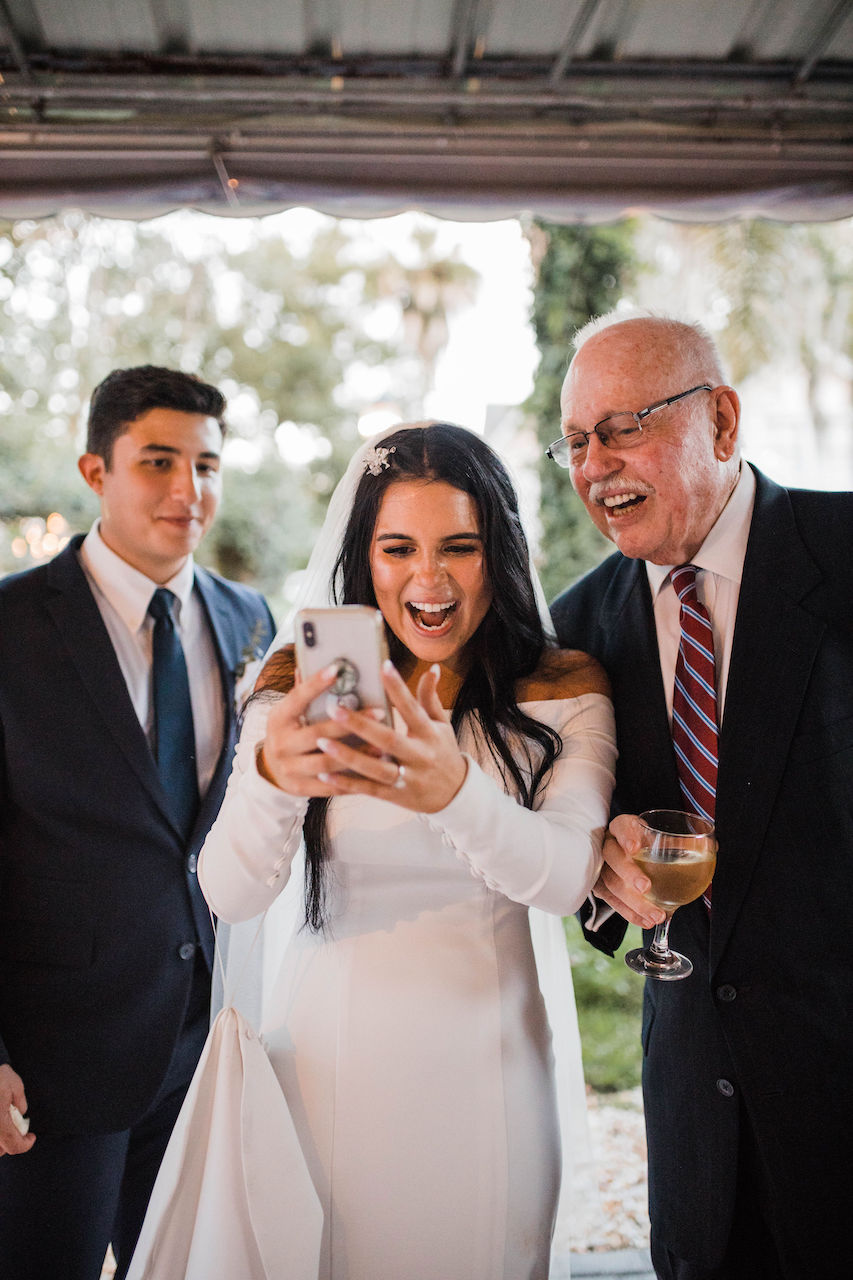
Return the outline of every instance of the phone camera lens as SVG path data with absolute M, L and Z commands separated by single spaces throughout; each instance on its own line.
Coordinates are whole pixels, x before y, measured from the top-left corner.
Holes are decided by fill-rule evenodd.
M 309 622 L 304 622 L 302 627 L 304 640 L 307 647 L 314 647 L 316 643 L 315 629 L 313 623 Z

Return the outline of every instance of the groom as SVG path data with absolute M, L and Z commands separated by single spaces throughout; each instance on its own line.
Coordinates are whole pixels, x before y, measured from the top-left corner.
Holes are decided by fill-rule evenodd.
M 230 767 L 235 731 L 235 683 L 249 661 L 263 653 L 275 629 L 268 607 L 258 593 L 194 566 L 193 553 L 213 521 L 220 501 L 224 400 L 216 389 L 182 372 L 148 366 L 112 372 L 92 394 L 87 446 L 78 468 L 100 500 L 100 518 L 86 537 L 76 537 L 51 563 L 0 582 L 0 1176 L 0 1275 L 6 1280 L 97 1280 L 109 1242 L 125 1275 L 160 1161 L 207 1033 L 213 942 L 211 920 L 196 880 L 197 853 L 220 805 Z

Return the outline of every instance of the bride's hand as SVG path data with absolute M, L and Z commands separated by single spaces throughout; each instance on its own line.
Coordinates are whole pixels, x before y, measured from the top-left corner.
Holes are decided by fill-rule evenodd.
M 340 735 L 319 735 L 317 745 L 327 758 L 327 767 L 317 776 L 330 787 L 330 794 L 362 794 L 386 800 L 416 812 L 433 813 L 445 807 L 459 791 L 466 777 L 467 763 L 458 746 L 449 715 L 441 705 L 437 692 L 440 669 L 434 666 L 420 678 L 414 697 L 391 664 L 387 662 L 383 669 L 383 683 L 391 705 L 399 711 L 408 731 L 406 736 L 372 718 L 369 713 L 340 709 L 334 713 L 334 720 L 344 733 L 358 735 L 379 754 L 367 754 L 340 741 Z M 358 776 L 344 776 L 339 770 L 352 770 Z
M 303 681 L 297 682 L 289 692 L 275 702 L 269 715 L 264 739 L 257 748 L 257 766 L 261 775 L 287 794 L 300 797 L 327 797 L 338 793 L 337 789 L 320 775 L 332 775 L 337 767 L 318 747 L 318 739 L 329 740 L 344 736 L 349 730 L 334 718 L 308 725 L 304 717 L 310 703 L 333 684 L 337 674 L 336 666 L 332 665 Z

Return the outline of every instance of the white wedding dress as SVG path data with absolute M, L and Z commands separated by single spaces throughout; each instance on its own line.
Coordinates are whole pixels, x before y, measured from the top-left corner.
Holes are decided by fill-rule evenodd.
M 470 760 L 466 782 L 442 812 L 419 816 L 394 804 L 358 797 L 335 798 L 329 806 L 329 927 L 322 936 L 295 923 L 263 1018 L 262 1036 L 299 1140 L 280 1156 L 295 1184 L 309 1176 L 323 1210 L 318 1269 L 285 1280 L 546 1280 L 560 1177 L 561 1157 L 549 1023 L 537 976 L 528 906 L 560 916 L 575 912 L 596 878 L 611 792 L 615 754 L 612 708 L 600 694 L 524 705 L 527 713 L 557 729 L 566 744 L 535 812 L 525 809 L 504 793 L 497 767 L 468 730 L 460 741 Z M 254 764 L 269 704 L 250 708 L 223 808 L 205 844 L 199 867 L 200 881 L 213 910 L 226 921 L 243 921 L 267 909 L 287 882 L 300 841 L 305 804 L 279 791 L 260 776 Z M 570 979 L 563 995 L 574 1017 Z

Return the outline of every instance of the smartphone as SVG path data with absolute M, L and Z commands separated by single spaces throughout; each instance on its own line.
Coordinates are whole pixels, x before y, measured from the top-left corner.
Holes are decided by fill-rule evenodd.
M 378 708 L 383 709 L 385 722 L 391 724 L 391 715 L 381 678 L 381 668 L 388 655 L 384 621 L 379 610 L 368 606 L 346 605 L 340 607 L 304 609 L 297 614 L 295 640 L 296 659 L 300 677 L 304 679 L 331 665 L 337 666 L 337 677 L 333 685 L 310 704 L 305 714 L 309 724 L 328 719 L 339 704 L 352 709 Z

